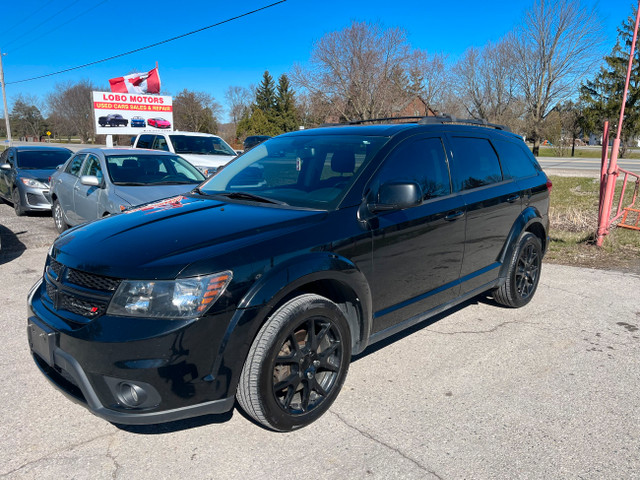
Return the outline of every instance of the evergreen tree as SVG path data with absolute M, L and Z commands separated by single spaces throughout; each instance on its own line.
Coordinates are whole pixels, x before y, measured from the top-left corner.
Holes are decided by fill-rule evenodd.
M 263 75 L 263 79 L 262 81 L 256 90 L 256 94 L 255 107 L 259 109 L 268 117 L 273 117 L 276 104 L 275 85 L 273 79 L 267 70 Z
M 610 55 L 605 57 L 605 64 L 593 80 L 588 81 L 581 86 L 580 93 L 581 101 L 585 104 L 584 115 L 584 122 L 586 129 L 592 133 L 602 132 L 604 120 L 610 120 L 610 132 L 616 131 L 622 99 L 631 45 L 635 23 L 635 8 L 633 14 L 628 18 L 618 30 L 618 39 Z M 640 50 L 636 49 L 629 87 L 629 92 L 625 109 L 625 120 L 623 124 L 622 139 L 625 145 L 634 137 L 640 135 Z
M 297 130 L 298 126 L 297 112 L 295 104 L 295 94 L 291 89 L 287 74 L 282 74 L 279 78 L 279 82 L 277 88 L 277 94 L 275 100 L 275 107 L 277 115 L 277 124 L 281 133 Z

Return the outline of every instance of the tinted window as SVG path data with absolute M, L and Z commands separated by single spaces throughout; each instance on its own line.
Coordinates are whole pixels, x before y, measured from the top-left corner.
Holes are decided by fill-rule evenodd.
M 496 153 L 488 139 L 472 137 L 453 137 L 453 177 L 454 189 L 457 191 L 470 189 L 479 187 L 502 181 L 502 174 L 499 161 Z
M 96 176 L 100 182 L 102 180 L 103 176 L 100 164 L 98 158 L 93 155 L 89 155 L 86 161 L 82 170 L 82 175 L 89 175 Z
M 70 174 L 77 176 L 79 175 L 80 169 L 86 154 L 77 154 L 67 165 L 65 171 Z
M 137 147 L 140 148 L 146 148 L 151 149 L 152 147 L 154 136 L 152 135 L 141 135 L 139 139 L 138 140 Z
M 26 151 L 18 151 L 17 156 L 17 166 L 23 169 L 55 169 L 57 166 L 65 163 L 71 154 L 69 151 L 61 150 L 28 150 Z
M 372 190 L 377 190 L 380 185 L 389 182 L 414 182 L 419 184 L 423 192 L 423 200 L 449 194 L 451 192 L 450 179 L 444 148 L 440 138 L 426 138 L 428 139 L 410 140 L 402 144 L 392 152 L 378 173 L 376 179 L 372 185 Z
M 529 152 L 525 150 L 526 146 L 503 140 L 495 140 L 494 144 L 498 152 L 503 169 L 505 178 L 522 178 L 536 175 L 541 170 L 534 157 Z

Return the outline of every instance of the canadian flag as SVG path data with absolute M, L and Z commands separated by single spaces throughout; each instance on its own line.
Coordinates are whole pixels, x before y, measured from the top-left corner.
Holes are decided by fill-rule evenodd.
M 136 73 L 121 77 L 114 78 L 109 80 L 111 91 L 115 93 L 160 93 L 160 79 L 158 69 L 157 67 L 146 73 Z

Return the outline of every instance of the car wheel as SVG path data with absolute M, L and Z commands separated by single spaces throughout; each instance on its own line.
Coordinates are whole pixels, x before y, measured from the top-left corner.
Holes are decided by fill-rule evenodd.
M 267 321 L 260 330 L 253 343 L 244 365 L 236 397 L 243 410 L 256 421 L 267 427 L 277 431 L 290 431 L 310 424 L 327 411 L 337 396 L 344 382 L 350 362 L 351 337 L 347 320 L 336 304 L 324 297 L 313 294 L 303 294 L 289 301 L 279 308 Z
M 17 187 L 14 187 L 13 191 L 12 192 L 12 200 L 15 212 L 17 216 L 23 216 L 25 213 L 24 207 L 22 205 L 20 193 Z
M 60 235 L 62 233 L 69 228 L 66 222 L 65 223 L 64 214 L 62 208 L 58 201 L 59 200 L 53 200 L 53 217 L 56 229 Z
M 542 248 L 540 240 L 537 236 L 531 233 L 525 233 L 521 238 L 511 258 L 505 283 L 493 292 L 495 300 L 502 305 L 512 307 L 520 307 L 526 305 L 532 298 L 537 288 L 540 278 L 542 258 Z

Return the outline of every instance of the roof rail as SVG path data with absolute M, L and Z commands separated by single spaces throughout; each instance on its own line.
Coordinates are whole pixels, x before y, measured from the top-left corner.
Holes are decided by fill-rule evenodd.
M 451 115 L 439 115 L 437 116 L 431 116 L 421 117 L 418 123 L 423 125 L 432 124 L 442 124 L 451 123 L 473 125 L 482 126 L 510 132 L 512 131 L 508 126 L 490 123 L 485 119 L 459 119 Z
M 424 117 L 422 116 L 403 116 L 399 117 L 391 117 L 377 118 L 361 120 L 353 120 L 344 122 L 334 123 L 329 123 L 321 124 L 320 127 L 341 126 L 357 125 L 361 125 L 367 123 L 396 121 L 401 120 L 406 121 L 410 120 L 414 121 L 418 121 Z M 407 121 L 402 123 L 408 123 Z

